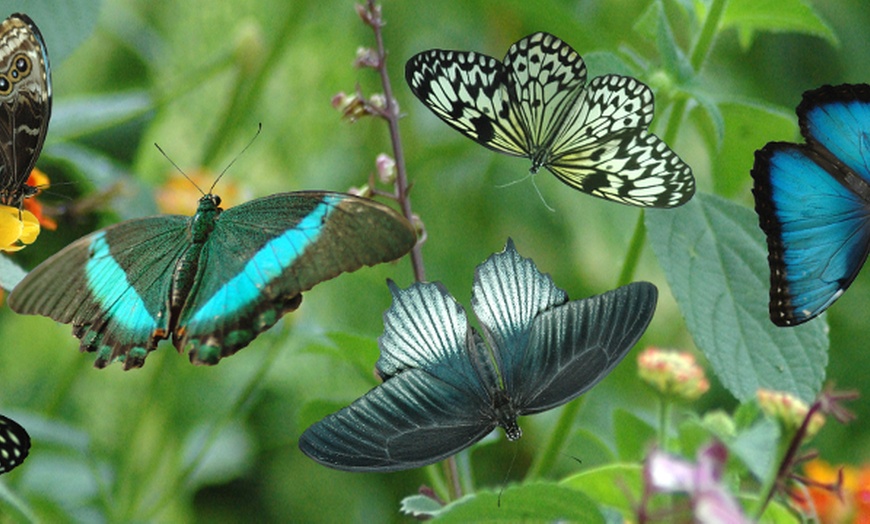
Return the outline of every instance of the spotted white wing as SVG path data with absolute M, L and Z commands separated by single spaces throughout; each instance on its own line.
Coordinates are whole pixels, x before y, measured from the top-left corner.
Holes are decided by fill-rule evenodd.
M 542 164 L 567 185 L 602 198 L 640 207 L 676 207 L 688 201 L 694 193 L 695 184 L 691 168 L 659 138 L 647 130 L 654 114 L 654 96 L 649 87 L 634 78 L 616 75 L 603 75 L 592 80 L 565 120 L 559 133 L 549 146 L 549 155 Z
M 0 474 L 5 473 L 10 471 L 22 463 L 27 456 L 31 445 L 31 440 L 26 430 L 19 424 L 6 416 L 0 415 Z
M 640 81 L 630 77 L 607 75 L 593 79 L 585 89 L 586 69 L 581 57 L 567 44 L 549 33 L 535 33 L 513 44 L 502 63 L 489 56 L 471 52 L 432 50 L 415 55 L 406 65 L 406 78 L 414 94 L 441 119 L 470 138 L 495 151 L 530 158 L 532 174 L 545 166 L 567 185 L 595 196 L 624 204 L 645 207 L 673 207 L 681 205 L 693 197 L 695 185 L 691 170 L 662 140 L 647 131 L 653 117 L 654 103 L 652 91 Z

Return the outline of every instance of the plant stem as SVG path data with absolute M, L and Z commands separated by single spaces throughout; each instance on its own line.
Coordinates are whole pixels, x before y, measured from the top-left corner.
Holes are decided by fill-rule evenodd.
M 719 27 L 725 8 L 727 4 L 727 0 L 713 0 L 712 4 L 696 41 L 691 52 L 690 62 L 693 69 L 697 74 L 702 67 L 708 55 L 718 31 Z
M 386 61 L 387 56 L 383 41 L 382 28 L 384 24 L 381 14 L 381 7 L 373 0 L 368 0 L 367 6 L 370 17 L 370 25 L 373 29 L 377 45 L 378 63 L 377 69 L 379 73 L 384 91 L 385 100 L 385 107 L 382 115 L 388 122 L 397 175 L 395 184 L 396 196 L 405 218 L 413 223 L 413 215 L 409 193 L 408 178 L 398 123 L 400 116 L 394 99 Z M 411 260 L 416 282 L 421 282 L 425 280 L 425 272 L 420 243 L 418 242 L 411 251 Z
M 555 463 L 556 459 L 569 435 L 572 426 L 578 412 L 583 404 L 582 397 L 566 404 L 562 409 L 556 424 L 549 438 L 545 444 L 542 452 L 536 455 L 526 475 L 526 480 L 534 480 L 545 474 L 552 468 Z
M 645 210 L 641 209 L 629 246 L 617 285 L 620 286 L 630 283 L 639 262 L 640 256 L 643 249 L 646 237 L 646 229 L 644 223 Z

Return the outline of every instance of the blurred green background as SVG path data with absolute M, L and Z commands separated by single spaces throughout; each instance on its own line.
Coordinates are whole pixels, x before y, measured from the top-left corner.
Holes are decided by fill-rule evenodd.
M 91 369 L 92 356 L 79 354 L 69 326 L 0 310 L 0 411 L 26 425 L 34 440 L 32 455 L 22 467 L 0 479 L 0 483 L 45 520 L 108 521 L 400 521 L 398 502 L 428 480 L 424 471 L 379 475 L 336 472 L 319 466 L 297 451 L 297 438 L 324 400 L 337 409 L 376 384 L 371 374 L 383 311 L 391 304 L 386 277 L 406 287 L 413 279 L 407 259 L 337 278 L 306 293 L 302 307 L 242 351 L 213 368 L 193 367 L 167 345 L 150 355 L 144 369 L 124 372 L 118 364 L 101 371 Z M 115 221 L 156 212 L 153 195 L 174 170 L 152 145 L 156 141 L 182 169 L 220 171 L 237 156 L 262 122 L 264 131 L 218 185 L 237 185 L 249 198 L 299 189 L 343 190 L 366 183 L 378 153 L 390 151 L 386 125 L 372 118 L 349 124 L 329 105 L 333 94 L 360 86 L 365 94 L 382 91 L 375 72 L 351 67 L 358 46 L 374 46 L 371 30 L 360 22 L 350 1 L 237 0 L 232 2 L 126 0 L 0 1 L 0 16 L 23 10 L 36 21 L 47 41 L 52 63 L 54 110 L 41 166 L 54 184 L 41 198 L 66 210 L 90 196 L 96 200 L 65 216 L 56 232 L 44 231 L 36 244 L 13 257 L 28 269 L 81 234 Z M 580 195 L 544 172 L 534 180 L 553 212 L 538 198 L 529 180 L 503 187 L 526 177 L 529 162 L 492 153 L 446 127 L 413 97 L 403 79 L 404 62 L 416 52 L 435 47 L 473 50 L 501 57 L 512 42 L 538 29 L 555 33 L 583 55 L 604 50 L 653 65 L 639 78 L 655 87 L 656 46 L 635 28 L 650 0 L 457 0 L 437 2 L 385 1 L 385 38 L 394 90 L 404 114 L 402 136 L 413 188 L 412 201 L 429 234 L 423 249 L 427 278 L 441 281 L 461 303 L 468 305 L 474 266 L 503 247 L 507 237 L 575 299 L 615 287 L 639 210 Z M 733 100 L 748 99 L 780 107 L 784 124 L 772 135 L 750 115 L 725 112 L 725 137 L 720 150 L 709 146 L 709 122 L 693 111 L 672 146 L 694 169 L 700 191 L 715 192 L 749 207 L 753 152 L 770 140 L 797 140 L 794 110 L 803 91 L 822 85 L 870 80 L 870 4 L 863 0 L 811 1 L 838 41 L 811 35 L 758 33 L 744 46 L 736 29 L 722 32 L 699 79 L 712 98 L 726 107 Z M 610 460 L 614 429 L 610 415 L 617 406 L 651 421 L 655 414 L 649 393 L 636 379 L 635 351 L 610 377 L 584 397 L 575 433 L 554 476 Z M 827 377 L 841 388 L 862 388 L 870 360 L 865 336 L 870 300 L 870 280 L 864 275 L 829 312 L 831 351 Z M 519 478 L 558 414 L 551 412 L 521 421 L 525 436 L 516 444 L 482 445 L 470 453 L 479 485 L 496 485 Z M 694 348 L 653 253 L 647 246 L 635 277 L 658 284 L 661 304 L 649 330 L 639 345 Z M 828 461 L 860 463 L 870 458 L 870 405 L 863 399 L 851 406 L 861 418 L 847 428 L 829 422 L 813 443 Z M 700 401 L 701 409 L 733 409 L 735 400 L 714 382 L 714 390 Z M 663 2 L 677 30 L 687 27 L 685 2 Z M 13 507 L 0 506 L 0 521 L 21 517 Z M 589 59 L 590 77 L 608 73 Z M 686 29 L 675 36 L 687 48 L 691 33 Z

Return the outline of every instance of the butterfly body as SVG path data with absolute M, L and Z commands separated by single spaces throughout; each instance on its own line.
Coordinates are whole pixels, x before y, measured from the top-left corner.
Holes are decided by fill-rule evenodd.
M 23 199 L 35 194 L 36 189 L 26 183 L 40 153 L 46 136 L 51 110 L 51 88 L 50 69 L 46 47 L 41 34 L 31 19 L 24 14 L 15 14 L 0 23 L 0 161 L 0 204 L 19 207 Z
M 694 193 L 694 180 L 690 168 L 657 137 L 647 131 L 654 114 L 653 91 L 632 77 L 616 75 L 599 76 L 586 84 L 586 67 L 580 55 L 559 38 L 546 33 L 535 33 L 511 45 L 503 61 L 477 53 L 435 49 L 414 55 L 406 64 L 406 79 L 413 93 L 440 118 L 463 134 L 492 150 L 514 156 L 528 157 L 531 161 L 531 173 L 545 167 L 566 185 L 595 196 L 634 206 L 675 207 L 688 201 Z
M 301 303 L 301 292 L 343 272 L 398 258 L 412 248 L 417 238 L 407 222 L 387 207 L 372 201 L 339 193 L 311 191 L 270 195 L 223 211 L 216 196 L 204 195 L 193 217 L 169 215 L 130 220 L 105 228 L 74 242 L 33 270 L 9 296 L 10 307 L 20 313 L 45 315 L 73 326 L 73 334 L 81 340 L 81 351 L 97 352 L 96 366 L 101 367 L 119 359 L 127 369 L 141 366 L 160 340 L 170 338 L 179 351 L 187 350 L 193 363 L 214 364 L 239 350 Z
M 471 304 L 483 330 L 479 332 L 470 325 L 465 311 L 439 283 L 416 283 L 403 291 L 390 282 L 394 303 L 384 315 L 384 334 L 378 339 L 381 353 L 375 369 L 385 381 L 348 406 L 306 429 L 300 439 L 299 448 L 314 460 L 333 468 L 351 471 L 394 471 L 424 466 L 441 460 L 477 442 L 500 425 L 510 441 L 522 437 L 517 417 L 541 412 L 569 402 L 598 383 L 621 361 L 645 330 L 655 310 L 657 291 L 654 285 L 641 281 L 598 296 L 570 302 L 565 292 L 555 286 L 549 276 L 540 273 L 531 260 L 520 257 L 510 240 L 504 251 L 488 258 L 476 271 Z
M 757 152 L 752 174 L 754 181 L 753 189 L 760 226 L 767 236 L 770 272 L 770 319 L 779 326 L 792 326 L 805 322 L 819 315 L 838 299 L 854 280 L 870 253 L 870 85 L 826 86 L 806 92 L 797 110 L 801 131 L 806 140 L 805 144 L 771 142 Z

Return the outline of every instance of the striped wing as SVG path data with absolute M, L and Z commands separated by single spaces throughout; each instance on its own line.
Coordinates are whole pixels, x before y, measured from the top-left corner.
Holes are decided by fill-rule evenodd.
M 536 33 L 512 45 L 503 62 L 479 53 L 435 49 L 415 55 L 406 63 L 406 79 L 414 94 L 441 119 L 468 137 L 493 150 L 511 155 L 531 157 L 554 135 L 585 82 L 586 68 L 580 56 L 564 42 L 546 33 Z
M 10 308 L 19 313 L 44 315 L 62 323 L 72 323 L 74 335 L 81 340 L 80 351 L 97 352 L 96 367 L 103 367 L 116 360 L 124 362 L 125 369 L 141 366 L 148 353 L 156 348 L 159 341 L 169 336 L 170 316 L 167 303 L 178 259 L 190 244 L 186 232 L 191 217 L 167 215 L 122 222 L 77 240 L 36 267 L 18 284 L 9 297 Z
M 682 205 L 694 195 L 695 185 L 691 169 L 660 138 L 646 131 L 654 116 L 654 99 L 652 91 L 644 84 L 633 78 L 615 75 L 605 75 L 593 79 L 573 108 L 552 144 L 549 156 L 544 165 L 563 182 L 570 186 L 598 197 L 634 206 L 667 208 Z
M 544 166 L 569 186 L 598 197 L 624 204 L 645 207 L 676 207 L 686 202 L 694 195 L 695 185 L 691 169 L 660 139 L 646 130 L 652 121 L 654 105 L 652 91 L 636 79 L 615 75 L 598 76 L 584 89 L 586 69 L 581 57 L 565 42 L 548 33 L 535 33 L 513 44 L 502 63 L 491 57 L 471 52 L 433 50 L 418 54 L 406 64 L 406 78 L 416 96 L 439 117 L 460 132 L 493 150 L 532 159 L 532 174 Z
M 213 364 L 244 347 L 260 333 L 273 325 L 286 313 L 299 307 L 302 293 L 318 283 L 360 268 L 394 260 L 406 254 L 416 243 L 416 234 L 408 222 L 388 207 L 368 199 L 337 193 L 307 191 L 271 195 L 229 209 L 221 213 L 203 250 L 196 287 L 184 307 L 173 342 L 180 351 L 188 350 L 193 364 Z

